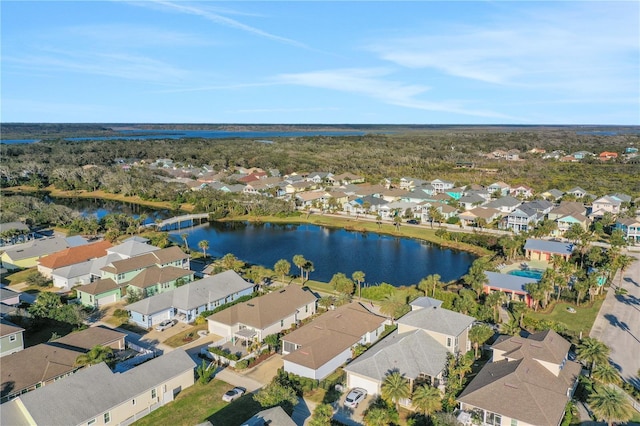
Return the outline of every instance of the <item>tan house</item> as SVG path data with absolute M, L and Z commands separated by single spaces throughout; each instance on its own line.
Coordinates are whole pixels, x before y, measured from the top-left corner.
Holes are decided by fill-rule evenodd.
M 500 218 L 503 216 L 499 210 L 492 208 L 477 207 L 470 210 L 457 214 L 463 226 L 471 226 L 475 225 L 479 223 L 480 219 L 484 220 L 485 225 L 489 224 L 495 220 Z
M 267 336 L 290 328 L 301 321 L 314 315 L 316 311 L 316 297 L 312 292 L 302 289 L 298 284 L 292 284 L 283 288 L 245 302 L 234 305 L 208 317 L 208 329 L 210 333 L 218 335 L 235 344 L 238 340 L 246 342 L 255 341 L 261 341 Z
M 375 395 L 381 393 L 381 386 L 389 372 L 397 371 L 409 380 L 412 389 L 422 384 L 427 383 L 437 387 L 441 386 L 448 354 L 466 353 L 471 348 L 468 332 L 475 319 L 467 315 L 441 308 L 442 301 L 422 296 L 411 303 L 412 311 L 397 320 L 398 328 L 349 364 L 344 369 L 347 375 L 347 387 L 362 387 L 370 394 Z M 410 399 L 402 399 L 399 404 L 410 408 L 412 404 Z
M 4 425 L 128 425 L 173 400 L 178 393 L 194 384 L 194 368 L 196 364 L 184 350 L 177 349 L 122 373 L 113 373 L 105 363 L 92 366 L 54 383 L 18 397 L 3 405 L 0 411 L 0 422 Z
M 281 338 L 284 367 L 284 371 L 313 379 L 322 380 L 353 357 L 352 349 L 359 344 L 364 345 L 375 343 L 384 331 L 386 318 L 372 313 L 359 303 L 353 302 L 321 315 L 302 327 Z
M 551 329 L 523 338 L 519 336 L 507 337 L 493 345 L 493 361 L 486 364 L 478 374 L 458 397 L 461 409 L 469 414 L 474 413 L 482 420 L 483 424 L 498 425 L 559 425 L 563 419 L 567 402 L 572 398 L 581 370 L 581 365 L 568 359 L 568 354 L 571 344 Z M 470 420 L 465 425 L 472 425 Z

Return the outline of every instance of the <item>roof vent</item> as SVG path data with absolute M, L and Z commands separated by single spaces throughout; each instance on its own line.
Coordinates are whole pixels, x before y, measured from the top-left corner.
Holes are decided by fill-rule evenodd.
M 252 307 L 256 306 L 255 305 L 250 303 L 247 303 L 247 306 Z
M 518 389 L 518 386 L 507 382 L 506 382 L 503 384 L 507 387 L 513 388 L 514 389 Z
M 287 290 L 285 289 L 283 289 L 279 291 L 279 293 L 283 293 Z

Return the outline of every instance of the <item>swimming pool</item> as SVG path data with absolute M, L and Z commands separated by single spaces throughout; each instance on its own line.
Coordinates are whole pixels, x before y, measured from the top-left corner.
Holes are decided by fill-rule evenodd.
M 544 272 L 544 270 L 538 269 L 528 269 L 526 270 L 513 270 L 508 272 L 508 274 L 522 277 L 533 278 L 539 280 L 542 276 Z

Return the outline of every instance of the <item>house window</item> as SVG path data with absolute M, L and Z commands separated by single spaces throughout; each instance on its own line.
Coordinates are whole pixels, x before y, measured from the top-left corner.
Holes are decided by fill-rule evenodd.
M 490 412 L 486 412 L 486 416 L 485 423 L 489 425 L 496 426 L 500 426 L 501 424 L 501 415 Z
M 157 392 L 155 388 L 151 390 L 151 398 L 154 399 L 157 397 Z
M 121 273 L 117 275 L 117 280 L 118 282 L 124 279 L 125 274 L 123 273 Z
M 95 418 L 90 420 L 87 423 L 87 425 L 92 425 L 96 423 L 96 419 Z
M 134 398 L 132 401 L 132 405 L 135 406 L 136 405 L 136 401 Z
M 305 312 L 308 313 L 308 308 L 309 308 L 307 304 L 305 307 Z
M 110 421 L 110 412 L 105 412 L 107 413 L 104 413 L 103 419 L 105 424 L 109 423 Z
M 285 326 L 284 325 L 284 321 L 282 318 L 281 320 L 280 324 L 281 322 L 281 327 Z
M 447 337 L 447 347 L 451 347 L 452 345 L 452 339 L 449 337 Z
M 14 334 L 15 335 L 11 335 L 9 339 L 10 342 L 15 342 L 17 340 L 17 336 Z

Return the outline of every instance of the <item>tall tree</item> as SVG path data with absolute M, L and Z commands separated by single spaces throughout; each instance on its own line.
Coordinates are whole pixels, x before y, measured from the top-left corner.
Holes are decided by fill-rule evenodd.
M 603 385 L 614 384 L 618 385 L 621 384 L 621 380 L 620 376 L 618 372 L 609 362 L 605 363 L 598 364 L 593 368 L 592 375 L 593 379 Z
M 628 422 L 633 416 L 633 409 L 626 396 L 614 388 L 607 386 L 598 386 L 588 399 L 589 406 L 597 418 L 606 421 L 609 426 L 612 426 L 614 422 Z
M 356 271 L 352 273 L 352 279 L 357 283 L 358 287 L 358 297 L 361 298 L 361 288 L 365 278 L 365 273 L 362 271 Z
M 385 379 L 381 386 L 381 393 L 383 398 L 390 403 L 395 404 L 397 412 L 399 410 L 399 403 L 401 399 L 407 398 L 411 395 L 409 382 L 399 371 L 394 371 L 386 375 Z
M 608 359 L 610 352 L 610 348 L 602 342 L 594 338 L 586 337 L 580 341 L 576 350 L 577 358 L 590 364 L 590 371 L 593 371 L 594 366 L 597 364 L 601 364 L 608 363 Z
M 481 345 L 493 336 L 494 332 L 488 325 L 484 324 L 476 324 L 469 330 L 468 337 L 473 345 L 475 353 L 475 358 L 478 358 L 478 350 Z
M 347 277 L 344 273 L 335 273 L 329 283 L 333 288 L 333 289 L 342 294 L 346 294 L 351 295 L 354 291 L 354 284 L 352 280 Z
M 329 404 L 324 403 L 316 406 L 312 416 L 310 419 L 308 424 L 311 426 L 331 426 L 331 421 L 333 414 L 333 407 Z
M 432 298 L 435 294 L 435 289 L 442 285 L 441 278 L 440 274 L 431 274 L 426 277 L 419 282 L 418 288 L 423 291 L 425 295 L 428 295 L 430 289 Z
M 209 247 L 209 243 L 208 240 L 202 240 L 198 243 L 198 247 L 203 251 L 203 255 L 206 259 L 207 256 L 206 251 Z
M 393 321 L 398 318 L 408 311 L 409 309 L 407 302 L 407 297 L 405 293 L 399 292 L 395 292 L 386 296 L 385 296 L 380 305 L 380 312 L 391 317 Z
M 426 415 L 429 416 L 442 409 L 442 395 L 438 389 L 427 385 L 421 385 L 413 393 L 412 398 L 412 402 L 415 407 Z
M 634 257 L 627 255 L 621 255 L 617 257 L 617 265 L 615 265 L 619 268 L 620 272 L 619 285 L 617 286 L 621 288 L 623 279 L 624 273 L 637 259 Z
M 514 319 L 508 322 L 504 323 L 501 324 L 500 329 L 503 334 L 514 336 L 519 334 L 521 330 L 520 326 L 518 321 Z
M 293 262 L 295 266 L 299 268 L 300 272 L 301 283 L 305 282 L 304 281 L 304 267 L 307 262 L 303 255 L 298 254 L 293 256 Z
M 285 281 L 285 276 L 289 274 L 291 265 L 286 259 L 281 259 L 276 262 L 274 266 L 274 270 L 276 274 L 281 276 L 283 284 Z

